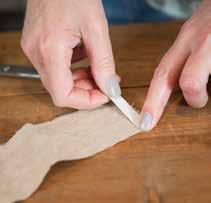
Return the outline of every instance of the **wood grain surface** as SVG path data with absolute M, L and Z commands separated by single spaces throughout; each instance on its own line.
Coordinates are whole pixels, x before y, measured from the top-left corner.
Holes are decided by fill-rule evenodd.
M 162 118 L 157 127 L 149 133 L 141 133 L 91 158 L 79 161 L 63 162 L 54 166 L 39 189 L 25 203 L 64 203 L 68 202 L 89 203 L 109 202 L 116 203 L 211 203 L 211 100 L 204 109 L 193 109 L 187 106 L 179 90 L 173 93 Z M 138 109 L 141 109 L 153 72 L 162 56 L 172 44 L 180 28 L 181 23 L 167 23 L 124 25 L 111 27 L 111 35 L 118 73 L 122 79 L 123 96 Z M 73 109 L 55 107 L 39 80 L 31 80 L 0 77 L 0 143 L 4 143 L 25 123 L 38 123 L 50 120 L 64 113 L 73 111 Z M 30 64 L 24 56 L 19 46 L 20 33 L 0 33 L 0 63 L 19 64 Z

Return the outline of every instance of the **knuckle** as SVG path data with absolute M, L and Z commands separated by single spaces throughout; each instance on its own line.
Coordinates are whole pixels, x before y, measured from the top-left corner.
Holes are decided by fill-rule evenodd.
M 179 41 L 182 40 L 188 36 L 193 35 L 191 34 L 195 33 L 195 29 L 191 20 L 186 21 L 184 24 L 183 24 L 177 37 L 177 41 L 178 39 Z
M 63 107 L 67 107 L 68 105 L 68 101 L 70 101 L 70 94 L 73 90 L 74 92 L 73 86 L 71 86 L 67 88 L 64 87 L 66 86 L 60 85 L 61 84 L 57 82 L 59 81 L 55 81 L 56 80 L 56 78 L 53 83 L 52 80 L 49 84 L 48 82 L 48 86 L 49 88 L 48 89 L 51 95 L 53 102 L 56 105 L 54 106 Z M 63 88 L 58 88 L 58 87 L 62 87 Z
M 99 32 L 99 33 L 103 31 L 104 32 L 109 30 L 108 27 L 109 29 L 108 24 L 108 23 L 106 19 L 104 18 L 101 19 L 95 22 L 97 23 L 94 23 L 94 29 Z
M 50 41 L 49 37 L 50 39 L 49 35 L 45 34 L 47 35 L 44 35 L 40 36 L 40 39 L 38 45 L 38 50 L 40 55 L 44 60 L 48 58 L 49 44 L 50 44 L 49 41 Z
M 153 80 L 164 80 L 168 79 L 169 75 L 169 70 L 161 66 L 158 66 L 155 70 L 153 77 Z
M 189 28 L 190 30 L 191 24 L 189 21 L 185 21 L 187 22 L 183 23 L 182 27 L 181 25 L 180 33 L 184 33 L 188 32 Z
M 174 56 L 174 47 L 171 47 L 166 54 L 165 54 L 157 68 L 155 69 L 152 80 L 155 81 L 159 81 L 168 83 L 169 86 L 173 87 L 176 83 L 178 79 L 178 72 L 177 68 L 175 68 L 173 61 L 172 63 Z
M 25 54 L 29 55 L 31 53 L 32 47 L 32 43 L 30 39 L 26 38 L 21 38 L 21 42 L 20 43 L 21 47 Z
M 41 59 L 43 63 L 43 64 L 48 63 L 50 56 L 50 52 L 52 45 L 54 42 L 54 40 L 52 38 L 50 33 L 48 32 L 41 34 L 40 38 L 39 36 L 38 47 L 38 52 Z
M 52 99 L 55 106 L 60 107 L 65 107 L 65 98 L 64 97 L 60 95 L 55 92 L 52 94 Z
M 87 28 L 88 32 L 93 33 L 96 35 L 106 35 L 104 34 L 109 32 L 109 30 L 108 23 L 106 19 L 104 18 L 100 18 L 96 20 L 96 18 L 95 17 L 91 17 L 89 18 L 93 18 L 95 19 L 91 19 L 90 22 L 94 22 L 92 23 L 87 24 Z
M 195 80 L 192 78 L 188 76 L 184 76 L 180 79 L 179 83 L 182 90 L 183 91 L 188 94 L 193 95 L 198 95 L 202 90 L 203 86 L 200 81 Z
M 102 71 L 103 73 L 108 72 L 106 73 L 110 73 L 114 71 L 114 63 L 113 56 L 107 56 L 103 58 L 97 61 L 96 60 L 95 66 L 98 67 L 98 71 L 100 72 Z
M 54 84 L 51 84 L 51 88 L 50 88 L 51 90 L 50 91 L 53 102 L 55 106 L 60 107 L 65 107 L 67 98 L 66 94 L 58 89 L 58 86 Z
M 187 20 L 182 26 L 180 30 L 180 33 L 182 33 L 186 34 L 191 32 L 195 30 L 194 29 L 193 22 L 191 20 Z

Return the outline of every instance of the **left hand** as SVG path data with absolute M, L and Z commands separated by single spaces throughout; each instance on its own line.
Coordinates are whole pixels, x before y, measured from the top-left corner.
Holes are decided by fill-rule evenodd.
M 162 59 L 155 72 L 152 80 L 150 86 L 142 111 L 141 129 L 147 131 L 152 129 L 156 125 L 160 118 L 167 103 L 173 88 L 179 83 L 185 99 L 189 105 L 196 108 L 200 108 L 205 106 L 208 100 L 207 86 L 209 75 L 211 72 L 211 0 L 205 0 L 199 7 L 193 15 L 183 26 L 175 42 Z
M 39 73 L 43 84 L 50 94 L 55 105 L 61 107 L 69 107 L 79 109 L 90 109 L 95 108 L 109 101 L 107 95 L 113 97 L 117 97 L 121 95 L 121 91 L 119 85 L 119 80 L 116 74 L 112 49 L 110 41 L 109 30 L 108 25 L 103 7 L 102 0 L 87 0 L 83 1 L 75 0 L 28 0 L 25 20 L 21 43 L 24 52 Z M 86 57 L 87 55 L 90 65 L 90 70 L 81 69 L 74 71 L 70 71 L 71 63 Z M 84 46 L 78 46 L 82 44 Z

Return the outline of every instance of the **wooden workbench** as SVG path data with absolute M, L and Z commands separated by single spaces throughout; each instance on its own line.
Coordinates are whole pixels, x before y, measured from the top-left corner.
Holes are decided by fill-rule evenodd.
M 101 202 L 106 203 L 190 203 L 211 203 L 211 100 L 205 108 L 198 110 L 192 109 L 186 105 L 180 91 L 175 91 L 158 126 L 150 132 L 137 135 L 91 158 L 79 161 L 67 162 L 60 163 L 54 166 L 39 189 L 25 202 L 30 203 L 97 203 Z M 162 23 L 156 24 L 117 26 L 111 27 L 111 34 L 117 69 L 122 79 L 123 96 L 138 108 L 142 106 L 153 72 L 161 57 L 173 42 L 182 23 Z M 0 143 L 4 143 L 25 123 L 40 123 L 54 118 L 59 115 L 72 110 L 54 107 L 49 96 L 39 81 L 35 80 L 19 79 L 0 77 Z M 30 64 L 23 55 L 19 46 L 20 33 L 0 33 L 0 63 Z

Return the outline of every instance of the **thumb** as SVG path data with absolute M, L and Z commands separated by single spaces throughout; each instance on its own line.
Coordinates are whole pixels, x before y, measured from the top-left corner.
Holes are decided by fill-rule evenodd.
M 92 21 L 93 23 L 88 26 L 84 35 L 82 34 L 83 41 L 86 49 L 87 54 L 90 64 L 93 77 L 96 83 L 103 92 L 112 97 L 119 97 L 121 94 L 121 90 L 119 84 L 119 79 L 115 71 L 115 66 L 114 61 L 111 44 L 109 35 L 109 31 L 106 19 L 104 15 L 103 14 L 103 19 L 98 20 L 96 21 Z

